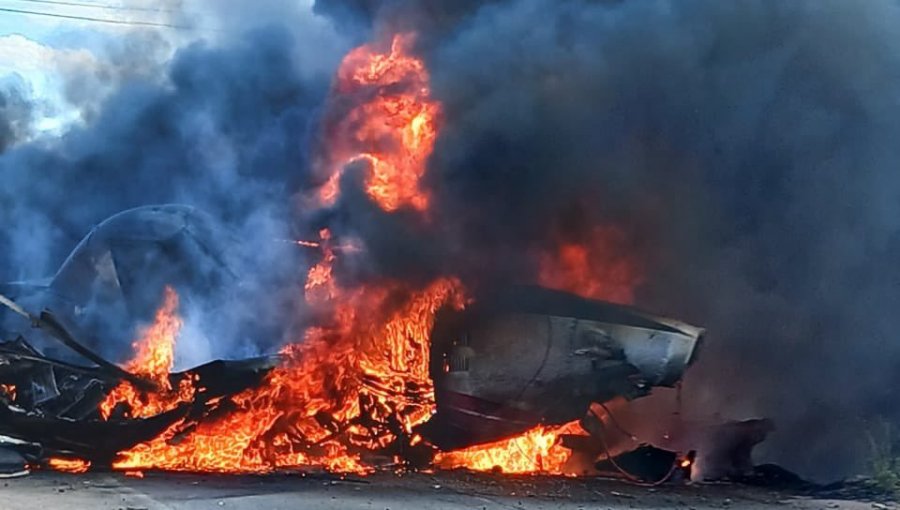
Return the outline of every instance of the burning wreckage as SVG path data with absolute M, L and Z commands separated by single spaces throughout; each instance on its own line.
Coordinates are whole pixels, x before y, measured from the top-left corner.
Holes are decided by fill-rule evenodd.
M 696 356 L 703 330 L 677 321 L 656 317 L 628 307 L 535 287 L 515 288 L 470 303 L 463 309 L 453 305 L 451 282 L 433 310 L 435 318 L 400 333 L 419 350 L 403 349 L 391 375 L 379 374 L 374 357 L 324 363 L 315 336 L 274 355 L 250 359 L 213 361 L 182 372 L 171 372 L 178 319 L 178 294 L 219 285 L 222 279 L 235 278 L 222 257 L 227 249 L 212 218 L 190 207 L 170 205 L 132 209 L 108 219 L 89 232 L 50 281 L 2 285 L 0 301 L 7 308 L 0 330 L 7 338 L 0 345 L 0 445 L 14 449 L 30 463 L 75 470 L 94 467 L 231 472 L 257 472 L 313 466 L 341 472 L 365 472 L 379 465 L 461 467 L 558 473 L 573 450 L 608 463 L 604 427 L 616 422 L 603 403 L 646 396 L 653 387 L 676 385 Z M 96 335 L 127 334 L 136 323 L 147 323 L 130 352 L 131 360 L 118 366 L 101 355 Z M 490 451 L 516 440 L 517 455 L 534 454 L 523 469 Z M 341 340 L 326 339 L 330 357 L 343 359 Z M 297 388 L 307 379 L 323 392 Z
M 215 401 L 257 384 L 278 361 L 275 356 L 237 361 L 213 361 L 181 373 L 134 374 L 97 354 L 100 343 L 95 335 L 114 334 L 130 322 L 148 320 L 143 311 L 153 312 L 157 305 L 140 301 L 147 294 L 144 287 L 165 280 L 196 287 L 212 284 L 210 274 L 198 275 L 199 260 L 216 256 L 210 243 L 216 240 L 211 219 L 191 208 L 175 206 L 141 208 L 116 215 L 96 227 L 79 243 L 54 277 L 47 281 L 0 284 L 0 301 L 8 313 L 0 316 L 0 332 L 7 336 L 0 345 L 0 431 L 29 461 L 42 462 L 55 455 L 108 464 L 120 451 L 154 438 L 178 421 L 188 425 L 210 417 L 220 406 Z M 196 390 L 191 401 L 149 416 L 133 417 L 127 403 L 114 407 L 110 396 L 124 380 L 140 393 L 151 394 L 164 388 L 177 388 L 189 382 Z M 161 345 L 140 354 L 171 360 L 171 346 Z M 171 290 L 156 289 L 166 294 L 170 314 L 178 299 Z M 149 329 L 147 335 L 169 335 L 171 331 Z M 31 314 L 26 308 L 43 311 Z M 80 325 L 78 336 L 71 333 Z

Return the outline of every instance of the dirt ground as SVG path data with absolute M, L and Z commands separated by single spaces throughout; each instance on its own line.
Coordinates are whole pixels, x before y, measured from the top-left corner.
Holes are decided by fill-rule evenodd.
M 655 488 L 638 487 L 611 480 L 580 480 L 553 478 L 509 477 L 454 472 L 450 473 L 397 475 L 385 473 L 363 478 L 342 479 L 330 476 L 296 475 L 256 476 L 210 476 L 150 473 L 139 479 L 116 473 L 91 473 L 76 475 L 47 472 L 37 472 L 25 477 L 0 481 L 0 510 L 189 510 L 222 509 L 245 510 L 310 509 L 323 510 L 342 509 L 389 510 L 476 509 L 561 510 L 682 508 L 686 510 L 781 508 L 787 510 L 838 509 L 898 509 L 893 503 L 873 501 L 852 501 L 817 498 L 784 492 L 734 485 L 671 485 Z

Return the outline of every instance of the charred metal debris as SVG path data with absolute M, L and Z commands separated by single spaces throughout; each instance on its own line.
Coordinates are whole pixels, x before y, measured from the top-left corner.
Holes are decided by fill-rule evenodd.
M 196 389 L 194 401 L 181 404 L 173 409 L 145 419 L 128 418 L 126 409 L 118 407 L 108 419 L 101 419 L 99 405 L 110 391 L 125 380 L 140 388 L 151 390 L 155 387 L 153 382 L 139 377 L 105 360 L 82 344 L 51 313 L 44 311 L 32 323 L 97 365 L 91 367 L 51 358 L 42 354 L 22 337 L 0 343 L 0 436 L 16 439 L 0 443 L 17 451 L 30 462 L 39 463 L 51 457 L 72 457 L 91 460 L 101 465 L 110 463 L 118 452 L 154 438 L 176 423 L 186 431 L 228 405 L 228 397 L 259 384 L 267 372 L 277 365 L 278 358 L 274 356 L 235 361 L 213 361 L 189 370 L 170 374 L 170 381 L 174 388 L 184 378 L 191 378 Z M 0 302 L 9 305 L 10 301 L 0 297 Z

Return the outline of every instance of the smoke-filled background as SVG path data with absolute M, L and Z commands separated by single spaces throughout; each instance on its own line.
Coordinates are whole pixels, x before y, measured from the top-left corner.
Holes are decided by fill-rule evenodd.
M 50 276 L 91 225 L 124 208 L 171 201 L 197 206 L 222 219 L 243 243 L 256 314 L 266 323 L 292 322 L 308 256 L 275 240 L 308 236 L 324 226 L 361 239 L 368 249 L 346 272 L 348 278 L 395 277 L 417 281 L 453 273 L 471 285 L 536 281 L 543 254 L 566 242 L 593 246 L 592 263 L 627 268 L 624 278 L 634 285 L 635 304 L 709 328 L 707 342 L 684 387 L 685 412 L 726 418 L 771 417 L 778 426 L 759 459 L 779 461 L 811 477 L 828 478 L 863 471 L 868 453 L 866 431 L 876 419 L 900 420 L 894 404 L 900 348 L 895 337 L 900 290 L 900 182 L 895 168 L 900 159 L 900 4 L 894 1 L 539 0 L 443 2 L 320 0 L 315 3 L 195 0 L 169 5 L 156 27 L 116 27 L 107 31 L 56 29 L 44 45 L 31 45 L 47 65 L 31 75 L 10 72 L 0 82 L 0 281 Z M 406 211 L 388 214 L 370 204 L 353 171 L 344 175 L 342 199 L 330 211 L 305 211 L 302 196 L 322 182 L 314 167 L 323 134 L 319 126 L 330 113 L 329 84 L 342 55 L 355 45 L 400 30 L 418 32 L 418 47 L 432 75 L 432 96 L 442 103 L 440 130 L 424 185 L 432 194 L 432 216 L 427 222 Z M 284 338 L 231 338 L 203 322 L 207 344 L 198 356 L 232 356 L 269 349 Z M 244 312 L 248 303 L 222 299 L 216 318 Z M 31 44 L 7 35 L 1 43 L 17 49 Z M 12 62 L 24 60 L 24 49 L 5 56 Z M 33 76 L 52 76 L 55 82 L 36 85 Z
M 141 19 L 153 14 L 158 27 L 64 25 L 45 37 L 51 42 L 43 46 L 16 34 L 4 37 L 0 61 L 13 69 L 0 85 L 0 222 L 0 281 L 23 280 L 52 276 L 78 241 L 95 225 L 114 213 L 137 206 L 174 202 L 198 207 L 223 222 L 240 244 L 228 261 L 242 266 L 234 269 L 242 289 L 219 296 L 183 297 L 182 308 L 187 309 L 186 340 L 179 345 L 182 359 L 177 368 L 186 368 L 215 358 L 248 356 L 272 349 L 284 340 L 273 330 L 295 311 L 293 303 L 303 275 L 299 251 L 283 241 L 294 238 L 292 194 L 303 185 L 317 116 L 329 86 L 332 70 L 350 45 L 332 29 L 332 24 L 293 2 L 269 2 L 272 12 L 261 12 L 248 2 L 232 2 L 227 8 L 212 0 L 162 8 L 127 1 L 121 9 L 136 9 Z M 130 339 L 110 334 L 117 338 L 98 348 L 107 355 L 120 358 L 128 354 Z M 251 318 L 260 326 L 254 334 L 235 326 Z

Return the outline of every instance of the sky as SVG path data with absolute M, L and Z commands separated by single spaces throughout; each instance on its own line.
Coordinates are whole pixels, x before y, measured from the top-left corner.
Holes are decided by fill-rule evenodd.
M 220 9 L 230 1 L 204 0 L 4 0 L 0 2 L 0 85 L 14 80 L 16 86 L 24 88 L 25 96 L 38 103 L 32 125 L 35 137 L 44 134 L 59 135 L 75 122 L 84 121 L 84 108 L 75 107 L 66 93 L 67 77 L 77 74 L 97 76 L 99 82 L 129 66 L 115 60 L 131 53 L 125 46 L 141 41 L 153 47 L 154 55 L 141 65 L 153 67 L 142 70 L 164 76 L 164 65 L 170 61 L 177 49 L 199 41 L 214 42 L 243 31 L 240 13 L 229 18 L 225 13 L 239 9 Z M 312 13 L 313 0 L 287 2 L 277 1 L 265 4 L 275 20 L 281 4 L 290 3 L 292 8 L 299 10 L 298 22 L 303 32 L 317 32 L 319 41 L 328 40 L 335 51 L 343 51 L 346 46 L 335 33 L 330 20 Z M 111 22 L 66 18 L 65 16 L 101 19 Z M 142 28 L 141 23 L 158 24 L 163 26 Z M 309 48 L 310 53 L 314 54 L 321 48 Z M 104 94 L 97 94 L 95 100 L 100 101 Z M 309 72 L 319 72 L 323 70 L 312 68 Z
M 116 21 L 153 20 L 165 22 L 163 12 L 125 10 L 127 2 L 131 8 L 151 9 L 131 2 L 111 0 L 107 2 L 83 1 L 71 6 L 22 0 L 11 0 L 0 3 L 0 9 L 24 10 L 45 13 L 49 16 L 0 11 L 0 81 L 16 80 L 18 86 L 25 88 L 28 96 L 42 104 L 36 111 L 35 128 L 38 133 L 57 133 L 73 122 L 80 121 L 79 111 L 68 104 L 64 96 L 64 76 L 70 69 L 97 70 L 103 65 L 103 46 L 133 27 L 125 25 L 54 17 L 50 15 L 102 18 Z M 97 4 L 91 8 L 86 4 Z

